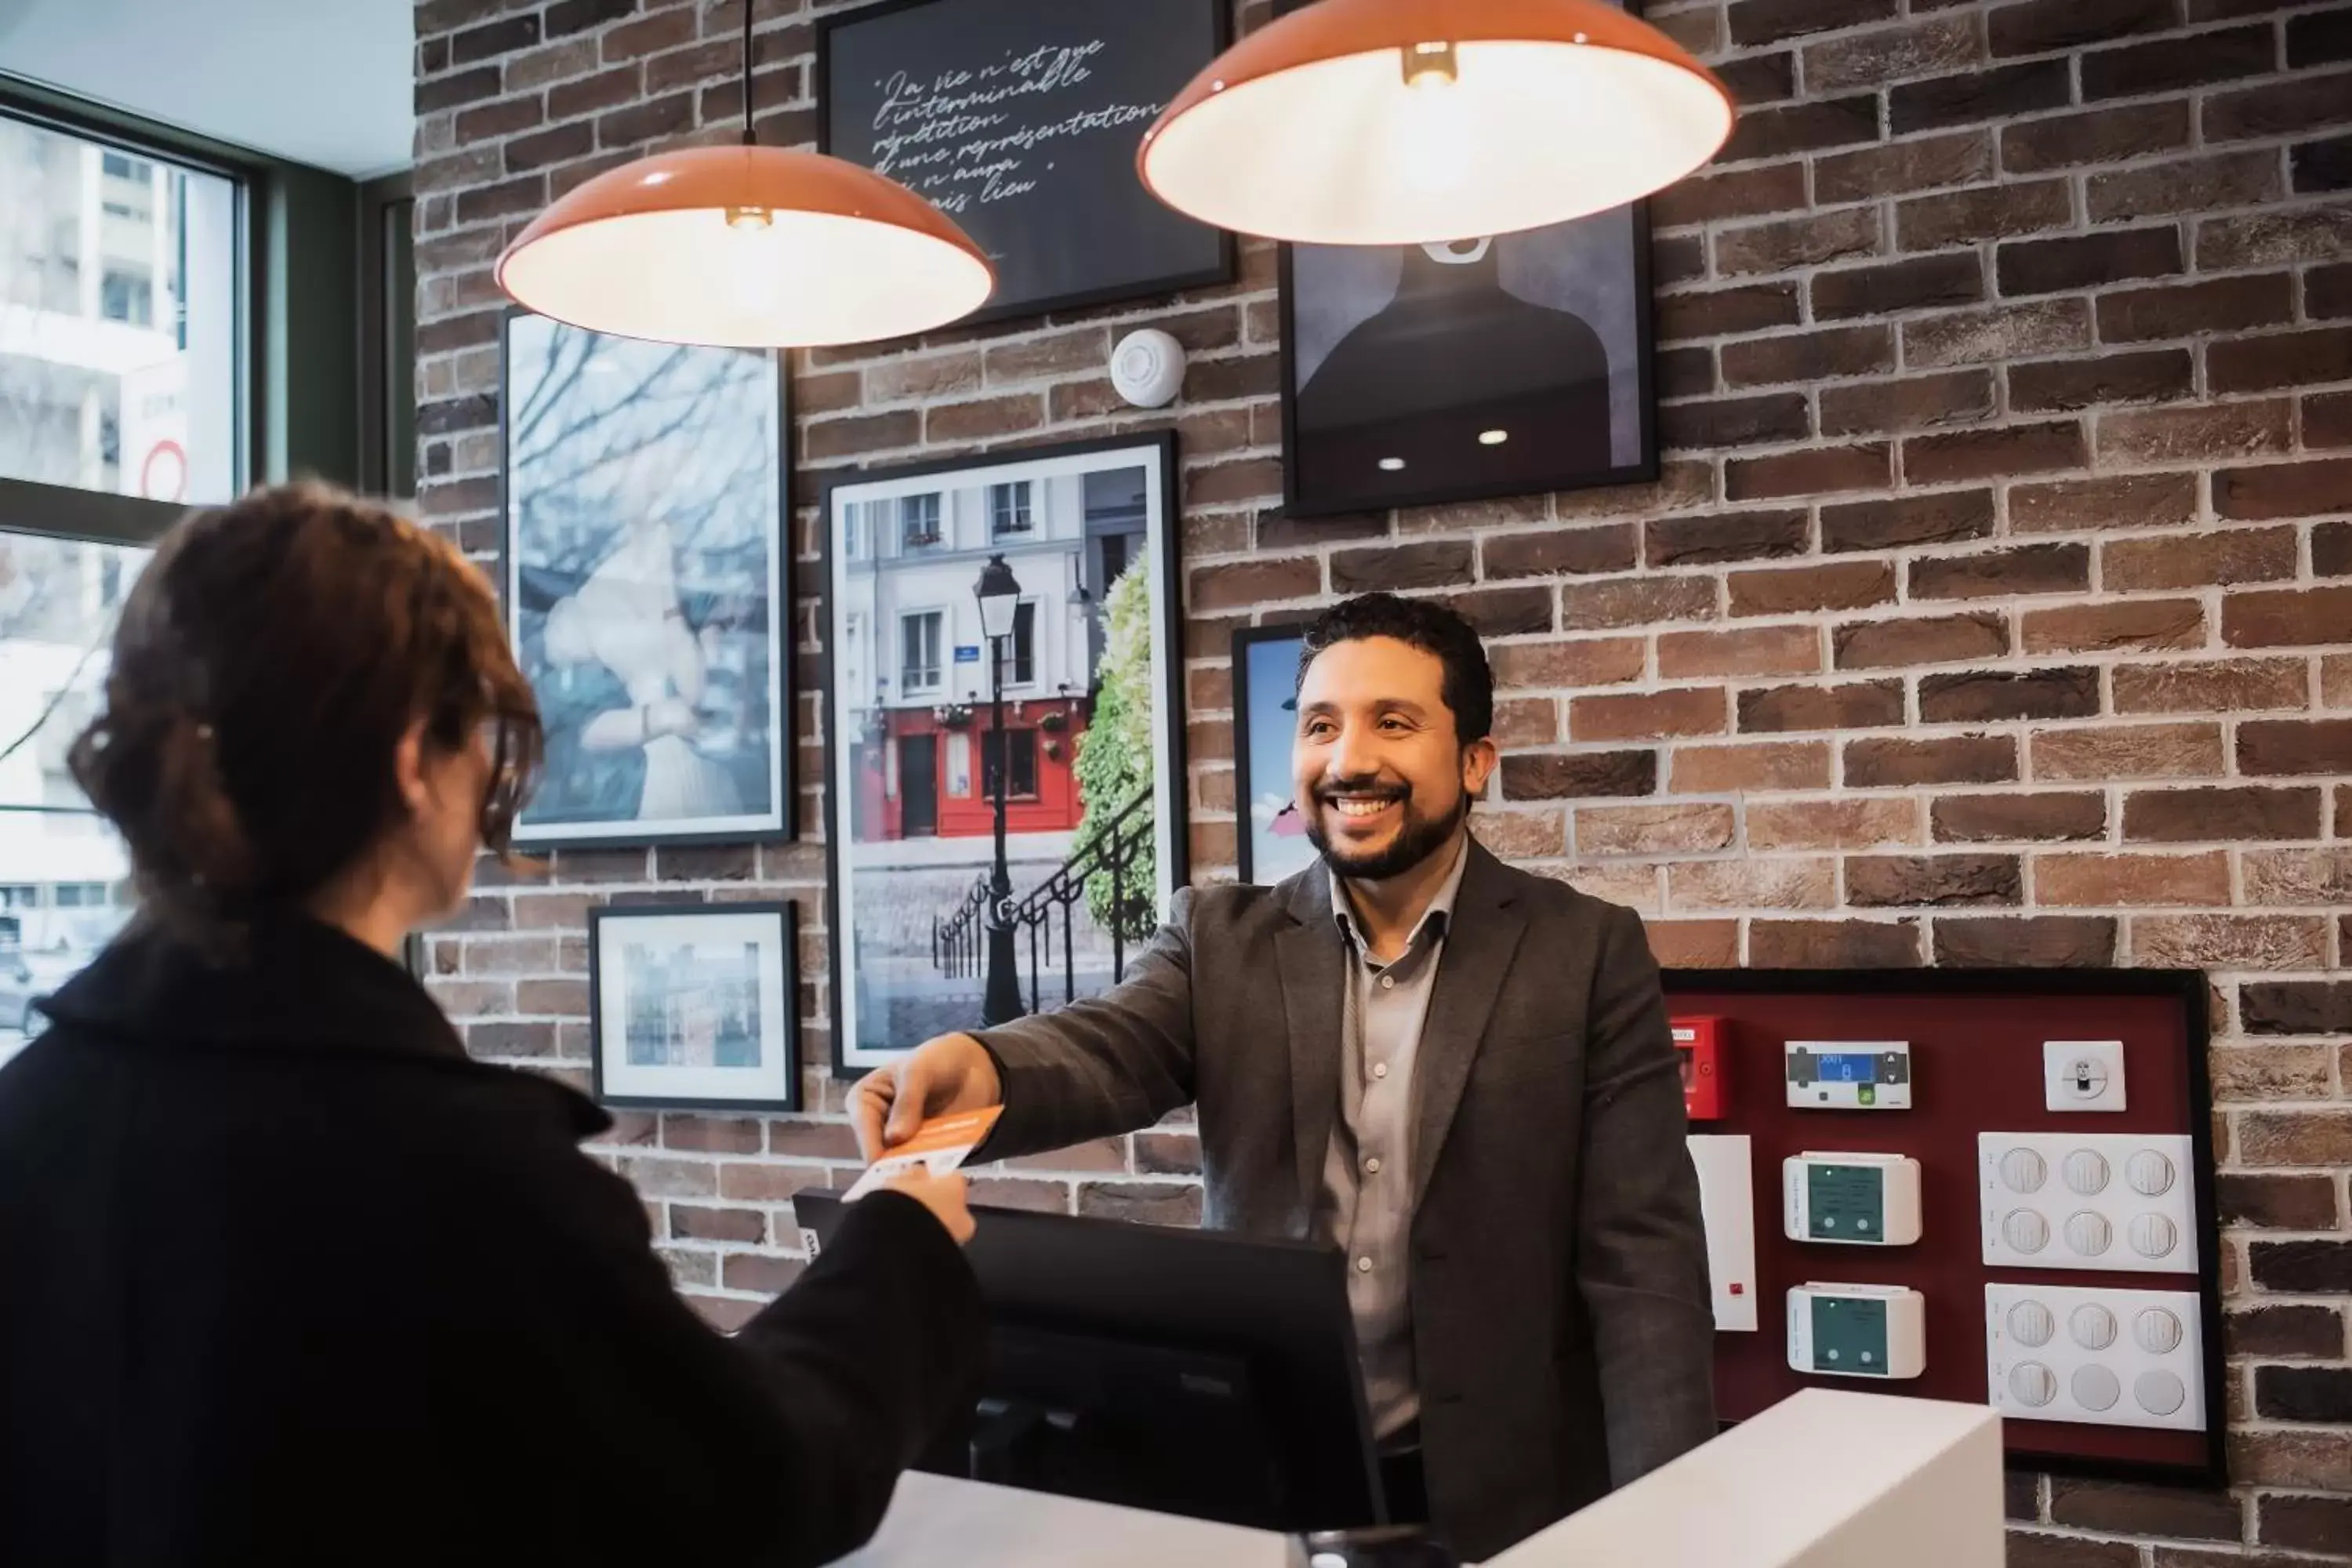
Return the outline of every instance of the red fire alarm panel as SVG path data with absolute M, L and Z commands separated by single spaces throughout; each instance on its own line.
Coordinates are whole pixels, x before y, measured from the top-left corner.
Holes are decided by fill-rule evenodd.
M 1672 1033 L 1680 1060 L 1686 1114 L 1691 1121 L 1711 1121 L 1724 1116 L 1726 1109 L 1725 1073 L 1728 1054 L 1726 1038 L 1729 1022 L 1719 1016 L 1673 1019 Z

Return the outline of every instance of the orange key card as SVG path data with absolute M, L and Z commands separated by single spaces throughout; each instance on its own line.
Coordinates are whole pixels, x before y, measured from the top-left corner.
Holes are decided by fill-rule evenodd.
M 957 1170 L 974 1149 L 985 1140 L 1003 1113 L 1001 1106 L 936 1118 L 923 1124 L 910 1140 L 896 1147 L 872 1164 L 845 1194 L 843 1202 L 853 1202 L 890 1180 L 922 1170 L 936 1177 Z

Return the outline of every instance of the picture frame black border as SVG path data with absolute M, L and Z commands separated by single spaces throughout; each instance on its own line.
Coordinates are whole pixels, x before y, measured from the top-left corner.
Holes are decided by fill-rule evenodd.
M 1531 490 L 1516 481 L 1448 489 L 1442 486 L 1406 496 L 1372 498 L 1359 501 L 1319 500 L 1300 497 L 1294 447 L 1297 438 L 1294 249 L 1287 242 L 1278 247 L 1278 299 L 1284 509 L 1288 515 L 1305 518 L 1380 513 L 1402 508 L 1608 488 L 1656 481 L 1662 468 L 1657 426 L 1654 290 L 1648 205 L 1645 199 L 1632 204 L 1641 458 L 1638 464 L 1594 478 Z M 1314 0 L 1274 0 L 1273 16 L 1282 17 L 1312 4 Z M 1639 17 L 1644 9 L 1640 0 L 1622 0 L 1622 8 L 1627 15 Z
M 832 471 L 823 484 L 818 502 L 821 577 L 819 600 L 824 784 L 824 788 L 828 927 L 828 1017 L 832 1038 L 832 1074 L 836 1081 L 854 1082 L 874 1068 L 848 1063 L 842 996 L 848 927 L 842 909 L 844 824 L 837 787 L 839 728 L 835 680 L 835 498 L 840 488 L 997 468 L 1027 462 L 1153 447 L 1160 453 L 1162 525 L 1159 564 L 1171 595 L 1166 607 L 1165 683 L 1159 698 L 1170 707 L 1167 804 L 1171 807 L 1170 886 L 1180 890 L 1190 881 L 1190 796 L 1186 743 L 1184 585 L 1181 574 L 1179 445 L 1175 429 L 1165 426 L 1115 436 L 1003 448 L 959 457 Z
M 1233 283 L 1238 275 L 1238 246 L 1233 232 L 1218 229 L 1220 260 L 1213 268 L 1019 303 L 986 304 L 939 330 L 961 329 L 1034 317 L 1039 318 L 1138 300 L 1153 299 Z M 832 38 L 835 29 L 902 12 L 944 4 L 994 4 L 997 0 L 877 0 L 872 4 L 823 15 L 816 19 L 810 92 L 815 110 L 817 152 L 834 156 L 827 110 L 832 70 Z M 1233 45 L 1233 15 L 1228 0 L 1197 0 L 1211 12 L 1213 29 L 1212 61 Z
M 1306 497 L 1301 494 L 1295 448 L 1298 440 L 1294 246 L 1279 246 L 1278 282 L 1284 509 L 1288 515 L 1306 518 L 1380 513 L 1399 509 L 1538 494 L 1562 493 L 1652 482 L 1659 477 L 1661 463 L 1656 415 L 1655 353 L 1650 231 L 1646 200 L 1632 204 L 1633 236 L 1641 457 L 1635 465 L 1610 469 L 1589 478 L 1553 483 L 1531 489 L 1519 481 L 1433 487 L 1402 495 L 1354 499 Z
M 803 1110 L 803 1061 L 799 998 L 798 906 L 788 900 L 719 903 L 602 905 L 587 911 L 588 980 L 592 1098 L 602 1106 L 617 1109 L 725 1112 L 742 1114 L 798 1114 Z M 787 1097 L 782 1100 L 708 1100 L 608 1095 L 605 1091 L 604 1046 L 601 988 L 604 929 L 608 922 L 677 918 L 711 919 L 741 915 L 777 916 L 782 927 Z
M 586 836 L 558 833 L 520 837 L 522 813 L 518 815 L 516 853 L 533 858 L 565 851 L 752 845 L 792 841 L 799 830 L 796 623 L 798 600 L 793 534 L 793 427 L 790 371 L 783 352 L 728 349 L 718 352 L 764 353 L 776 378 L 778 426 L 777 481 L 772 543 L 778 567 L 778 599 L 771 608 L 773 668 L 777 671 L 779 701 L 770 722 L 778 752 L 778 796 L 772 825 L 747 830 Z M 512 591 L 515 518 L 510 457 L 511 328 L 516 320 L 539 313 L 510 304 L 500 314 L 499 342 L 498 433 L 499 438 L 499 542 L 497 586 L 509 650 L 521 665 Z
M 1249 759 L 1251 738 L 1246 684 L 1247 650 L 1256 645 L 1301 637 L 1312 622 L 1299 620 L 1239 627 L 1233 634 L 1231 658 L 1232 715 L 1234 763 L 1234 804 L 1236 825 L 1236 879 L 1242 883 L 1254 885 L 1253 837 L 1250 817 L 1253 785 Z
M 2196 1274 L 2204 1357 L 2205 1462 L 2180 1466 L 2055 1453 L 2011 1446 L 2004 1427 L 2003 1465 L 2011 1470 L 2220 1489 L 2229 1486 L 2227 1367 L 2220 1270 L 2221 1239 L 2213 1141 L 2209 983 L 2203 972 L 2188 969 L 1927 967 L 1915 969 L 1661 969 L 1662 984 L 1669 1002 L 1679 994 L 1773 995 L 1832 993 L 1851 995 L 1915 997 L 1953 994 L 2039 997 L 2158 996 L 2176 999 L 2180 1006 L 2188 1069 L 2193 1191 L 2200 1251 Z

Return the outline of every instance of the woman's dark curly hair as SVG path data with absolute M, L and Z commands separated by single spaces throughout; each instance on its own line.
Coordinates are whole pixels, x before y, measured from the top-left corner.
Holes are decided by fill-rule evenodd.
M 405 813 L 394 761 L 402 738 L 421 721 L 429 745 L 454 752 L 485 733 L 495 771 L 479 812 L 482 841 L 501 857 L 538 764 L 543 737 L 535 700 L 508 647 L 494 591 L 452 544 L 383 507 L 320 483 L 259 489 L 228 506 L 192 512 L 167 534 L 126 602 L 114 641 L 103 710 L 73 745 L 75 779 L 129 844 L 143 912 L 209 947 L 233 947 L 254 917 L 297 909 L 366 854 Z

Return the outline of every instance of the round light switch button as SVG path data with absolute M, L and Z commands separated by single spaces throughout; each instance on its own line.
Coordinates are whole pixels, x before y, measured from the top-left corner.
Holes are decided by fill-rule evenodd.
M 2160 1416 L 2168 1416 L 2179 1410 L 2185 1402 L 2186 1389 L 2180 1378 L 2169 1371 L 2151 1370 L 2141 1373 L 2135 1381 L 2134 1391 L 2137 1402 L 2150 1414 Z
M 2068 1246 L 2075 1254 L 2085 1257 L 2096 1257 L 2105 1253 L 2113 1239 L 2111 1224 L 2104 1215 L 2093 1211 L 2080 1211 L 2070 1216 L 2066 1223 L 2065 1233 Z
M 2070 1381 L 2070 1386 L 2074 1401 L 2084 1408 L 2095 1412 L 2104 1412 L 2113 1407 L 2120 1395 L 2120 1384 L 2116 1373 L 2105 1366 L 2092 1364 L 2076 1369 Z
M 2182 1326 L 2178 1317 L 2167 1309 L 2145 1309 L 2137 1315 L 2134 1325 L 2134 1337 L 2140 1348 L 2151 1354 L 2166 1354 L 2179 1347 L 2183 1338 Z
M 2007 1316 L 2007 1326 L 2011 1336 L 2025 1345 L 2036 1347 L 2048 1343 L 2054 1331 L 2054 1318 L 2049 1309 L 2041 1302 L 2032 1300 L 2020 1301 L 2011 1306 Z
M 2042 1363 L 2028 1362 L 2012 1368 L 2008 1378 L 2009 1390 L 2021 1404 L 2033 1407 L 2046 1406 L 2055 1396 L 2057 1387 L 2056 1379 L 2051 1369 Z
M 2117 1326 L 2113 1314 L 2104 1307 L 2092 1302 L 2075 1308 L 2069 1319 L 2069 1334 L 2077 1344 L 2094 1351 L 2104 1350 L 2114 1342 Z
M 2001 1159 L 2000 1168 L 2003 1184 L 2013 1192 L 2030 1194 L 2040 1189 L 2048 1176 L 2046 1163 L 2040 1153 L 2032 1149 L 2020 1147 L 2010 1150 Z
M 2026 1209 L 2011 1210 L 2003 1222 L 2003 1236 L 2011 1248 L 2024 1254 L 2037 1253 L 2049 1242 L 2049 1223 L 2037 1212 Z
M 2179 1241 L 2178 1228 L 2169 1218 L 2158 1214 L 2143 1214 L 2133 1218 L 2129 1229 L 2131 1246 L 2142 1256 L 2152 1258 L 2165 1258 L 2173 1251 Z
M 2173 1163 L 2167 1155 L 2153 1150 L 2142 1150 L 2133 1154 L 2126 1163 L 2126 1178 L 2133 1188 L 2145 1196 L 2160 1196 L 2170 1189 L 2176 1177 Z
M 2092 1195 L 2102 1192 L 2109 1183 L 2110 1170 L 2107 1161 L 2093 1149 L 2077 1149 L 2068 1155 L 2063 1167 L 2065 1183 L 2070 1189 L 2080 1194 Z

